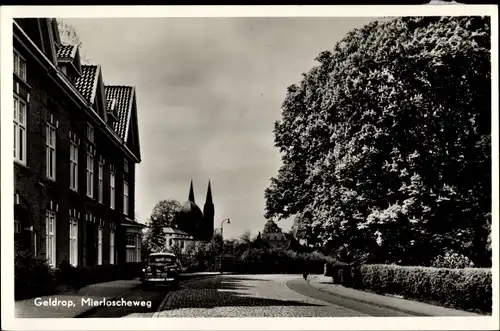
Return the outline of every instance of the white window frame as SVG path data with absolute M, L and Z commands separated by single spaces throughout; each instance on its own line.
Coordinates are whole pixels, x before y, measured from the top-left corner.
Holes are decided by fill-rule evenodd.
M 116 186 L 116 175 L 115 173 L 111 168 L 110 173 L 110 207 L 111 209 L 115 209 L 115 204 Z
M 75 190 L 73 191 L 78 191 L 78 165 L 79 147 L 77 143 L 73 141 L 70 141 L 70 189 Z
M 129 233 L 131 232 L 127 233 L 126 234 L 126 247 L 129 248 L 135 248 L 137 243 L 136 240 L 135 233 Z M 130 244 L 129 242 L 129 238 L 132 237 L 133 239 L 133 244 Z
M 93 198 L 94 196 L 94 157 L 91 152 L 87 152 L 86 161 L 86 183 L 87 189 L 86 187 L 88 197 Z
M 130 214 L 129 213 L 129 188 L 128 183 L 125 179 L 123 182 L 123 213 L 126 215 Z
M 17 51 L 14 50 L 13 55 L 13 70 L 16 75 L 24 81 L 28 80 L 27 79 L 27 63 L 24 57 L 20 55 Z
M 13 98 L 14 104 L 14 160 L 21 164 L 26 165 L 27 141 L 27 132 L 26 128 L 27 116 L 27 103 L 23 100 L 14 94 Z
M 98 265 L 102 265 L 103 261 L 103 228 L 100 226 L 99 225 L 98 232 L 98 240 L 97 244 L 98 252 L 98 262 L 97 260 Z
M 22 226 L 20 221 L 16 219 L 14 219 L 14 233 L 16 233 L 17 234 L 22 232 Z
M 110 248 L 109 246 L 110 252 L 109 263 L 111 264 L 115 264 L 115 234 L 114 230 L 110 230 L 109 236 L 110 235 L 109 242 Z
M 69 246 L 70 264 L 74 266 L 78 266 L 78 223 L 78 219 L 74 217 L 70 217 L 70 223 L 69 236 L 70 242 Z
M 136 262 L 139 262 L 141 259 L 141 238 L 139 234 L 136 234 L 136 243 L 137 241 L 136 248 Z
M 55 268 L 56 264 L 56 213 L 52 211 L 46 211 L 46 257 L 49 265 Z
M 87 123 L 87 132 L 86 137 L 89 142 L 94 143 L 94 127 L 91 125 Z
M 51 180 L 56 180 L 56 143 L 57 137 L 56 128 L 52 125 L 46 121 L 46 149 L 45 147 L 46 153 L 46 177 Z
M 99 203 L 103 203 L 104 199 L 103 192 L 103 179 L 104 169 L 104 165 L 102 161 L 100 161 L 98 165 L 98 199 Z

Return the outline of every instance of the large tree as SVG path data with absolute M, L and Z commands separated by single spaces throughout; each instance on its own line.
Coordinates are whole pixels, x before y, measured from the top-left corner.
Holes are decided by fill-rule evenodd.
M 490 21 L 487 17 L 470 16 L 466 17 L 409 17 L 379 20 L 351 32 L 330 51 L 323 52 L 315 59 L 320 63 L 304 75 L 300 84 L 290 86 L 282 108 L 282 118 L 274 124 L 275 145 L 281 151 L 283 164 L 265 192 L 266 202 L 266 217 L 278 219 L 294 217 L 298 236 L 310 244 L 345 256 L 375 254 L 378 261 L 408 264 L 426 264 L 446 249 L 454 249 L 468 256 L 478 265 L 488 265 L 491 260 L 488 237 L 491 220 L 491 132 Z
M 57 21 L 59 33 L 62 43 L 68 45 L 73 45 L 77 46 L 80 51 L 80 59 L 83 64 L 89 64 L 90 60 L 88 57 L 86 52 L 82 50 L 82 43 L 80 38 L 75 28 L 70 24 L 63 20 L 59 20 Z
M 164 250 L 165 246 L 165 236 L 163 232 L 164 228 L 172 225 L 176 218 L 181 207 L 180 203 L 175 200 L 163 200 L 158 202 L 154 208 L 148 222 L 143 241 L 143 248 L 148 252 L 156 252 Z

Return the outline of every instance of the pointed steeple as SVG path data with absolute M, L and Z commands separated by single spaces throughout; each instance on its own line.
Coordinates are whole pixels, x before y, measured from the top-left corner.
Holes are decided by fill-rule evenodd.
M 207 193 L 206 197 L 206 201 L 205 204 L 213 204 L 212 197 L 211 188 L 211 184 L 209 179 Z
M 194 202 L 195 202 L 194 193 L 193 182 L 192 178 L 191 180 L 190 189 L 189 196 L 188 200 Z
M 207 192 L 206 199 L 203 211 L 204 217 L 204 223 L 203 227 L 204 237 L 207 240 L 211 239 L 213 235 L 214 229 L 214 221 L 215 211 L 214 204 L 212 199 L 211 184 L 209 179 Z

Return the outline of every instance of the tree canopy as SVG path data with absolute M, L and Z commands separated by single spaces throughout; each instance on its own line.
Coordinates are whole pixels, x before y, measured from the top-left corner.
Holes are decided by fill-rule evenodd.
M 463 253 L 478 265 L 491 264 L 491 248 L 488 242 L 491 220 L 491 133 L 490 20 L 486 17 L 470 16 L 466 17 L 407 17 L 375 21 L 360 29 L 353 30 L 330 51 L 321 52 L 316 59 L 319 64 L 303 75 L 300 83 L 289 87 L 282 108 L 282 117 L 274 126 L 275 145 L 282 154 L 282 166 L 265 191 L 267 218 L 280 219 L 294 217 L 297 235 L 311 245 L 350 259 L 370 255 L 378 262 L 425 265 L 448 249 Z
M 165 246 L 165 236 L 162 229 L 165 227 L 171 226 L 175 220 L 181 206 L 179 202 L 175 200 L 162 200 L 156 204 L 149 219 L 143 241 L 143 247 L 148 252 L 156 252 L 164 250 Z

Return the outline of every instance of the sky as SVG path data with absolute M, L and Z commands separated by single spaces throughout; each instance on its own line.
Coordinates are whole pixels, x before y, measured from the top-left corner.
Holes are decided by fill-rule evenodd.
M 280 153 L 274 146 L 273 125 L 281 117 L 281 105 L 285 97 L 287 86 L 300 82 L 302 73 L 309 71 L 316 64 L 314 59 L 322 50 L 329 50 L 351 30 L 363 26 L 373 19 L 367 18 L 328 18 L 74 18 L 61 20 L 74 27 L 82 44 L 81 51 L 92 64 L 101 64 L 105 85 L 132 85 L 136 87 L 139 129 L 142 162 L 136 166 L 136 219 L 141 222 L 147 221 L 155 204 L 164 199 L 174 199 L 183 204 L 188 198 L 190 180 L 194 183 L 195 200 L 201 209 L 205 201 L 207 185 L 210 178 L 215 209 L 215 227 L 219 229 L 222 219 L 230 218 L 231 224 L 224 224 L 224 236 L 235 238 L 248 229 L 254 235 L 263 230 L 265 206 L 264 191 L 281 165 Z M 291 228 L 292 220 L 277 223 L 285 232 Z

